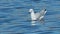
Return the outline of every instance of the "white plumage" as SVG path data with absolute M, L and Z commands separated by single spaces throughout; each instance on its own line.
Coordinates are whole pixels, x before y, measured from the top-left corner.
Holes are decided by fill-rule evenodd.
M 45 10 L 47 9 L 43 9 L 42 11 L 36 13 L 35 14 L 33 9 L 32 9 L 29 10 L 29 11 L 31 14 L 31 20 L 41 20 L 43 18 L 47 11 Z

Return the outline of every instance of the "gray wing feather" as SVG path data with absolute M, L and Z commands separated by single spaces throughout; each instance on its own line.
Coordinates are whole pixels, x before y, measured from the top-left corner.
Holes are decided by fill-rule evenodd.
M 44 18 L 44 14 L 45 15 L 47 11 L 43 10 L 35 14 L 37 19 L 41 19 L 42 18 L 39 18 L 43 16 Z

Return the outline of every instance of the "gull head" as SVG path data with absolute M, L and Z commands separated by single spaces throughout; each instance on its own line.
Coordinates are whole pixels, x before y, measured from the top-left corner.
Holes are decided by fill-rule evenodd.
M 29 12 L 33 12 L 33 9 L 30 9 Z

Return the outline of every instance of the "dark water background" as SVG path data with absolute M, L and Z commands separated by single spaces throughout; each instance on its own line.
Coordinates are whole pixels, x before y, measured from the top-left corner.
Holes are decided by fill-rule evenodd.
M 0 34 L 60 34 L 60 0 L 0 0 Z M 30 8 L 33 8 L 35 12 L 37 12 L 41 11 L 44 7 L 47 9 L 47 12 L 44 18 L 44 21 L 40 22 L 42 21 L 35 21 L 35 22 L 30 20 L 30 16 L 29 11 Z M 32 23 L 35 23 L 35 25 L 32 25 Z

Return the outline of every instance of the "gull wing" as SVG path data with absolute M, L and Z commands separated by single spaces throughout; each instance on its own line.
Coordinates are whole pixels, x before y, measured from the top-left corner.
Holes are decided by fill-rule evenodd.
M 35 14 L 37 19 L 41 20 L 43 18 L 47 11 L 45 10 L 47 9 L 43 9 L 43 10 Z

